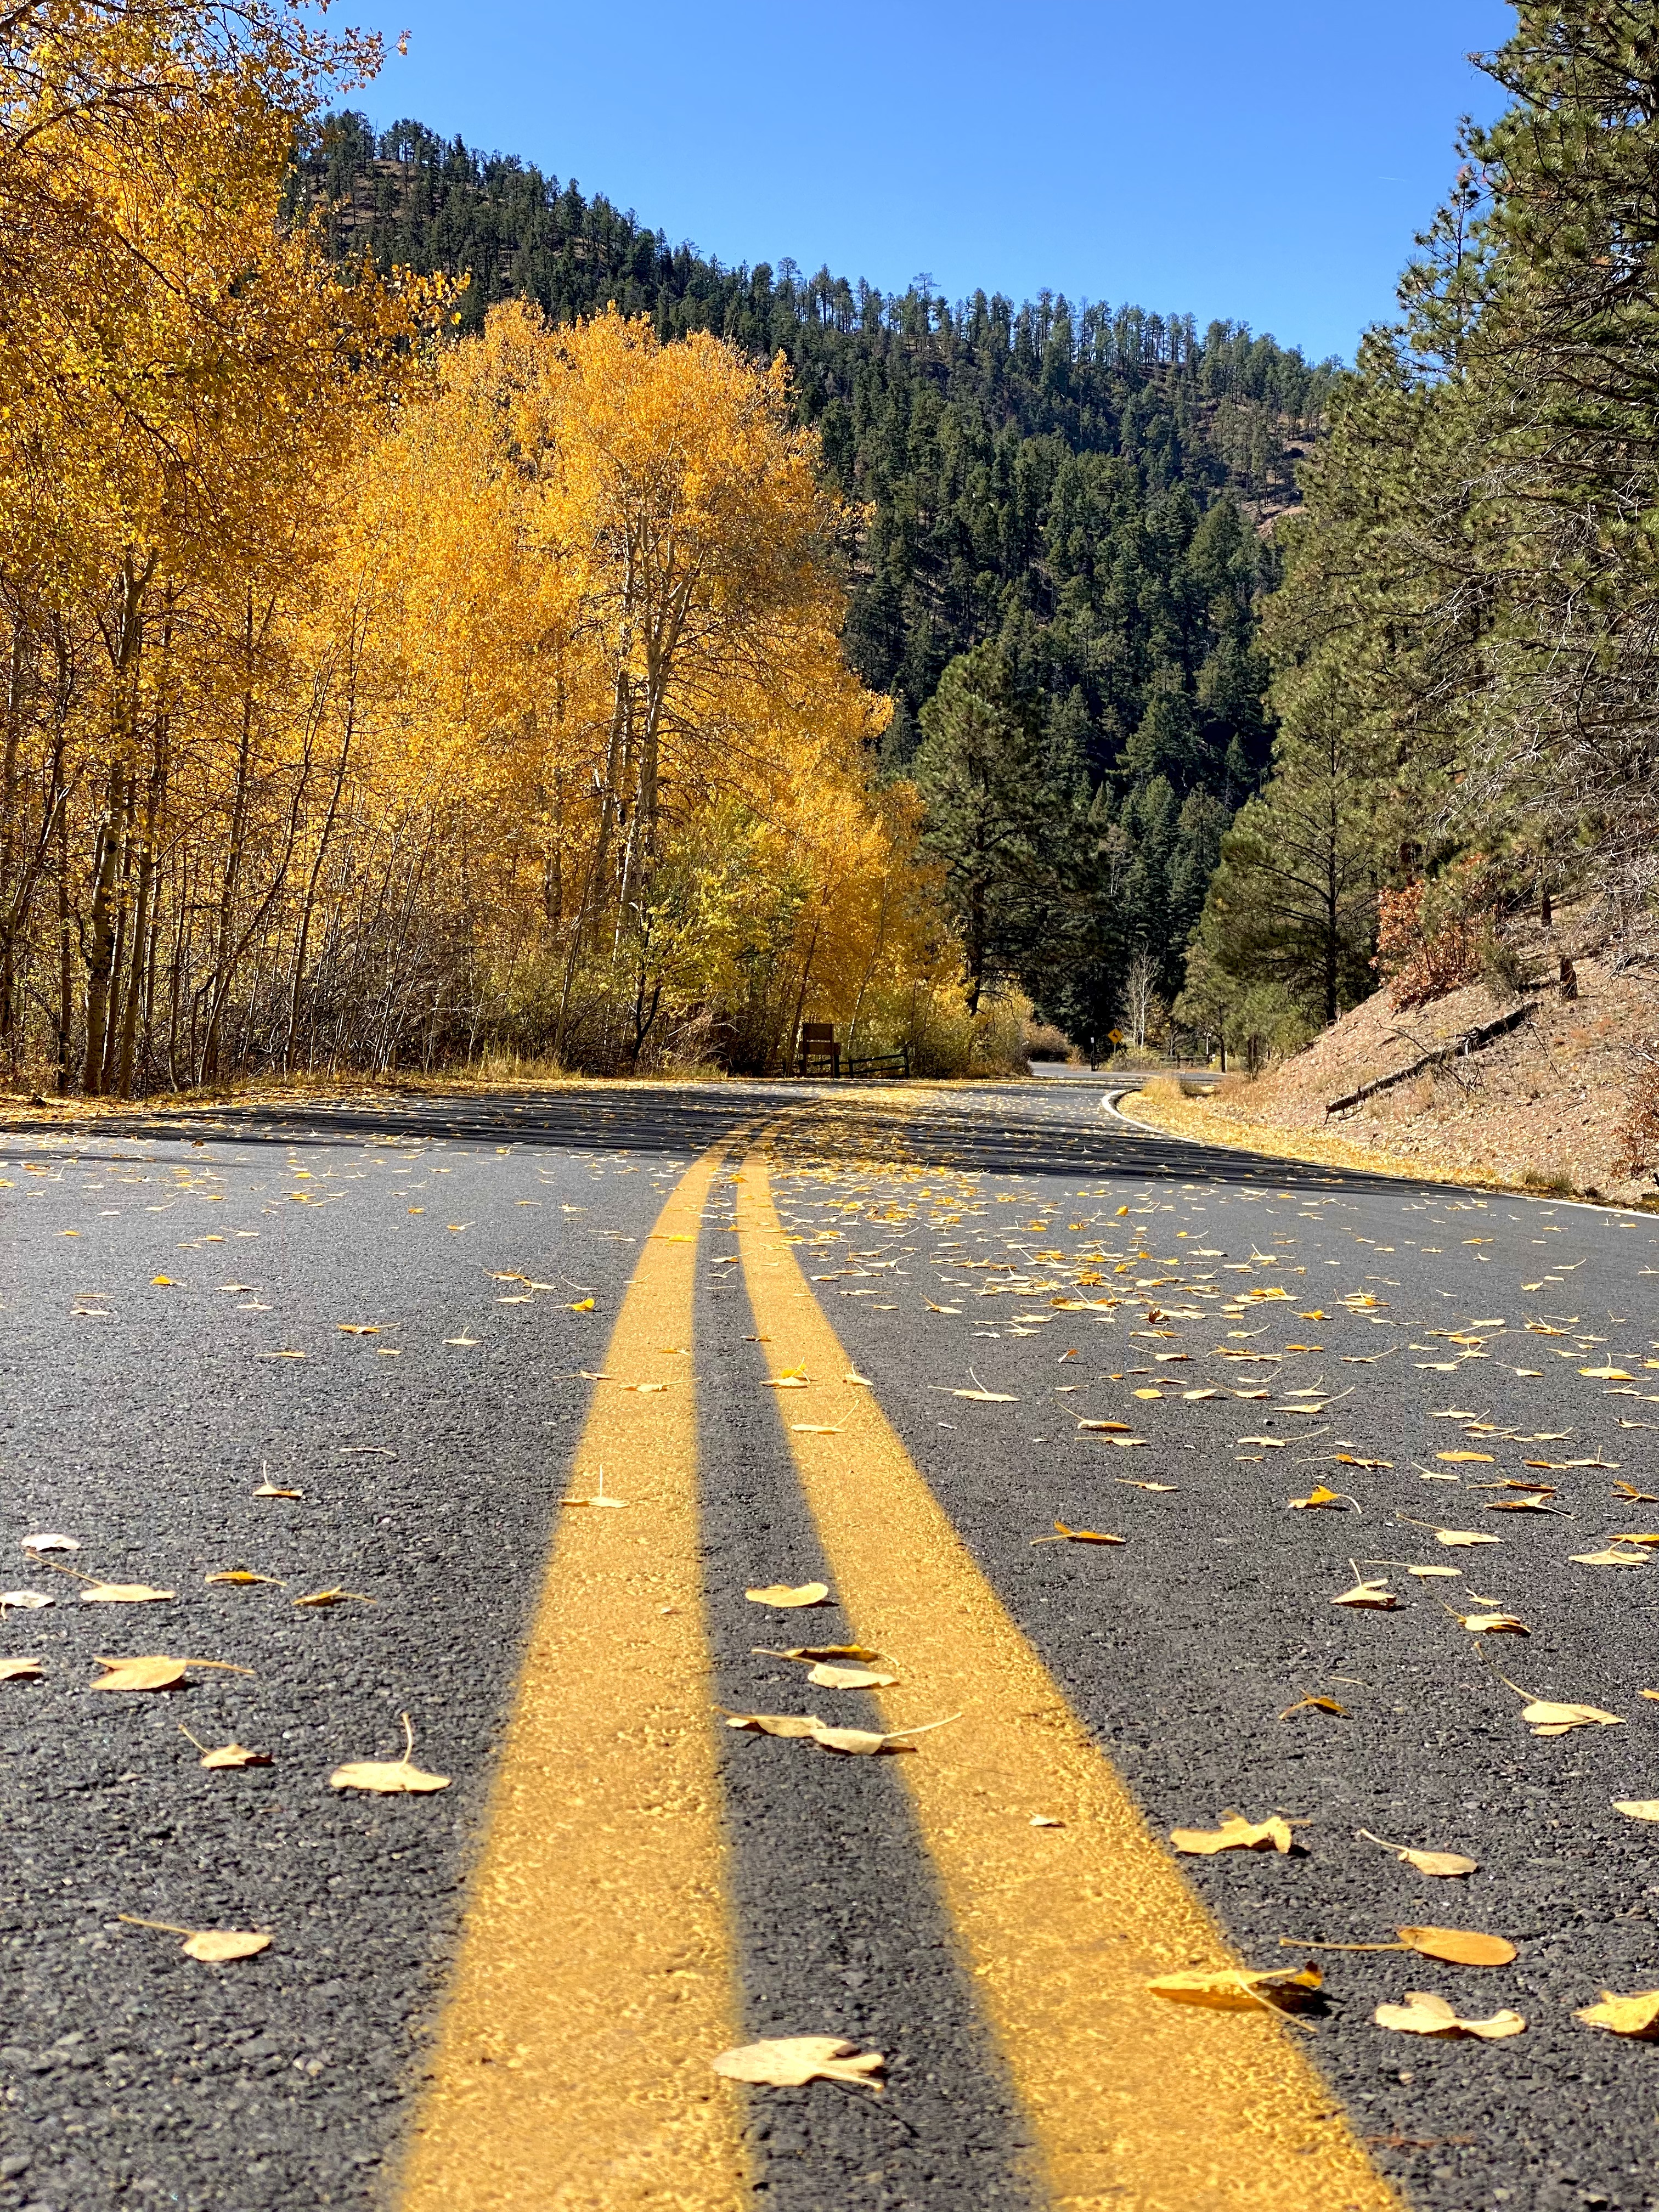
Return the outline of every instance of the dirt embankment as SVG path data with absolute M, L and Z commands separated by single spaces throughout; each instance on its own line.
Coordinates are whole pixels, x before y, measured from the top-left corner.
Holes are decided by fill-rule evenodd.
M 1230 1078 L 1211 1100 L 1178 1097 L 1168 1082 L 1126 1103 L 1131 1112 L 1185 1133 L 1336 1164 L 1392 1168 L 1462 1182 L 1489 1183 L 1652 1205 L 1659 1202 L 1655 1167 L 1632 1162 L 1629 1127 L 1632 1097 L 1647 1070 L 1641 1053 L 1659 1044 L 1659 945 L 1612 935 L 1588 913 L 1546 931 L 1533 927 L 1520 941 L 1522 988 L 1474 983 L 1415 1009 L 1402 1011 L 1382 991 L 1350 1012 L 1303 1052 L 1254 1082 Z M 1524 1018 L 1501 1037 L 1394 1083 L 1348 1110 L 1327 1113 L 1334 1102 L 1523 1008 Z M 1564 997 L 1558 971 L 1563 953 L 1571 958 L 1578 995 Z

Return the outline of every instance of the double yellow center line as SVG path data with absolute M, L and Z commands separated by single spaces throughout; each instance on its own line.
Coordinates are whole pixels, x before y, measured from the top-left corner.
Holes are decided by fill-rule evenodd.
M 722 1831 L 699 1552 L 693 1363 L 660 1347 L 690 1345 L 696 1227 L 721 1162 L 711 1154 L 678 1186 L 625 1298 L 578 1457 L 573 1495 L 592 1495 L 598 1464 L 627 1509 L 563 1510 L 498 1771 L 450 1998 L 402 2183 L 404 2212 L 622 2212 L 622 2207 L 720 2212 L 750 2202 L 739 2090 L 708 2071 L 714 2053 L 743 2039 Z M 903 1698 L 886 1693 L 892 1724 L 962 1713 L 899 1764 L 972 1986 L 1030 2124 L 1041 2189 L 1053 2207 L 1152 2212 L 1400 2212 L 1305 2053 L 1276 2017 L 1173 2006 L 1146 1994 L 1152 1974 L 1238 1962 L 948 1521 L 870 1390 L 842 1381 L 851 1365 L 783 1237 L 763 1159 L 751 1154 L 738 1182 L 738 1237 L 744 1279 L 774 1376 L 804 1367 L 810 1390 L 787 1398 L 789 1446 L 852 1633 L 900 1662 Z

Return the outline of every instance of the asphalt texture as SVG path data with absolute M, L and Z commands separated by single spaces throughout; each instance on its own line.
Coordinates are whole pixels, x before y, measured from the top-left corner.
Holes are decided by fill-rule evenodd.
M 1328 1999 L 1310 2054 L 1406 2202 L 1434 2210 L 1658 2205 L 1659 2051 L 1575 2021 L 1602 1992 L 1659 1987 L 1651 1829 L 1611 1802 L 1659 1796 L 1654 1568 L 1577 1564 L 1620 1534 L 1659 1533 L 1659 1349 L 1651 1339 L 1659 1224 L 1646 1217 L 1262 1162 L 1134 1128 L 1102 1110 L 1103 1085 L 1033 1083 L 904 1094 L 747 1085 L 241 1110 L 0 1131 L 5 1385 L 0 1419 L 0 1583 L 56 1601 L 0 1615 L 0 1656 L 39 1656 L 43 1679 L 0 1682 L 0 1939 L 7 1967 L 0 2087 L 0 2206 L 362 2204 L 383 2199 L 436 2012 L 552 1513 L 623 1290 L 666 1191 L 706 1144 L 783 1112 L 774 1192 L 828 1316 L 988 1577 L 1143 1804 L 1155 1832 L 1283 1811 L 1301 1848 L 1182 1862 L 1249 1965 L 1279 1966 L 1293 1943 L 1380 1942 L 1417 1922 L 1492 1929 L 1519 1947 L 1512 1967 L 1468 1970 L 1391 1951 L 1322 1953 Z M 752 2100 L 760 2198 L 788 2211 L 1027 2205 L 1021 2118 L 980 2030 L 894 1761 L 830 1759 L 735 1731 L 721 1740 L 748 2033 L 844 2033 L 890 2054 L 885 2100 L 822 2083 Z M 719 1202 L 704 1224 L 696 1343 L 715 1702 L 763 1708 L 787 1687 L 741 1594 L 750 1579 L 809 1579 L 819 1564 Z M 1402 2037 L 1373 2024 L 1375 2005 L 1420 1989 L 1478 2016 L 1514 2006 L 1527 2032 L 1492 2045 Z M 407 1711 L 420 1764 L 454 1778 L 441 1796 L 380 1800 L 331 1793 L 337 1762 L 398 1754 Z M 164 1698 L 89 1694 L 96 1656 L 161 1652 L 222 1662 Z M 235 1969 L 205 1969 L 125 1914 L 179 1928 L 275 1929 L 271 1949 Z M 168 1604 L 90 1606 L 49 1565 L 177 1591 Z M 1425 1881 L 1355 1831 L 1476 1858 L 1467 1881 Z M 1540 1740 L 1520 1718 L 1528 1696 L 1584 1703 L 1620 1717 Z M 194 1736 L 271 1752 L 271 1766 L 204 1772 Z M 1360 1576 L 1387 1577 L 1395 1609 L 1358 1613 L 1331 1603 Z M 1057 1519 L 1126 1536 L 1121 1548 L 1035 1543 Z M 1512 1614 L 1528 1633 L 1471 1633 L 1458 1615 Z M 1121 1448 L 1081 1419 L 1129 1421 L 1145 1446 Z M 21 1540 L 46 1532 L 81 1546 L 31 1559 Z M 1498 1535 L 1497 1546 L 1443 1547 L 1440 1528 Z M 360 1595 L 315 1609 L 292 1601 L 334 1586 Z M 278 1581 L 208 1584 L 241 1566 Z M 1292 1510 L 1323 1483 L 1340 1503 Z

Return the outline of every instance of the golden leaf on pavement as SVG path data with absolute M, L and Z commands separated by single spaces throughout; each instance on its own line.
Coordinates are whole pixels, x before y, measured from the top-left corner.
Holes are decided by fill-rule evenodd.
M 830 1595 L 829 1586 L 817 1582 L 799 1586 L 775 1585 L 746 1589 L 744 1595 L 750 1601 L 781 1608 L 800 1608 L 817 1606 L 823 1602 Z
M 1419 1578 L 1462 1577 L 1462 1571 L 1451 1566 L 1441 1565 L 1413 1565 L 1407 1567 L 1408 1573 Z
M 207 1963 L 219 1963 L 257 1955 L 270 1946 L 273 1939 L 269 1933 L 228 1930 L 194 1931 L 172 1923 L 161 1923 L 122 1913 L 117 1917 L 125 1923 L 185 1936 L 182 1949 L 186 1955 Z
M 1128 1478 L 1111 1478 L 1114 1481 L 1126 1486 L 1132 1486 L 1150 1493 L 1162 1494 L 1173 1492 L 1178 1489 L 1178 1486 L 1155 1481 Z
M 1288 1822 L 1276 1815 L 1255 1825 L 1236 1814 L 1224 1815 L 1219 1828 L 1209 1832 L 1179 1828 L 1170 1832 L 1170 1841 L 1176 1850 L 1188 1854 L 1210 1856 L 1231 1849 L 1258 1850 L 1270 1849 L 1285 1855 L 1292 1849 L 1292 1836 Z
M 1481 1932 L 1430 1926 L 1401 1928 L 1397 1931 L 1401 1942 L 1412 1950 L 1444 1962 L 1478 1966 L 1495 1966 L 1510 1964 L 1517 1955 L 1516 1947 L 1505 1939 Z
M 828 1662 L 820 1662 L 811 1668 L 807 1678 L 813 1685 L 850 1690 L 896 1686 L 900 1679 L 890 1674 L 872 1670 L 866 1667 L 840 1665 Z
M 128 1585 L 96 1582 L 79 1593 L 81 1602 L 138 1603 L 171 1600 L 177 1595 L 173 1591 L 140 1584 Z
M 1623 1724 L 1620 1717 L 1587 1705 L 1534 1699 L 1524 1706 L 1520 1717 L 1535 1736 L 1548 1737 L 1562 1735 L 1578 1726 Z
M 371 1335 L 381 1333 L 381 1324 L 336 1324 L 338 1333 L 357 1335 Z
M 1478 1862 L 1460 1853 L 1421 1849 L 1395 1844 L 1362 1829 L 1355 1832 L 1360 1838 L 1394 1852 L 1399 1860 L 1425 1876 L 1434 1878 L 1455 1878 L 1465 1876 L 1478 1870 Z
M 1266 2004 L 1292 2011 L 1308 2004 L 1322 1988 L 1322 1975 L 1312 1963 L 1301 1969 L 1261 1972 L 1234 1969 L 1182 1971 L 1155 1978 L 1146 1984 L 1148 1992 L 1169 2000 L 1224 2009 L 1250 2010 Z
M 1031 1540 L 1032 1547 L 1057 1542 L 1074 1542 L 1088 1544 L 1122 1545 L 1127 1540 L 1121 1536 L 1085 1529 L 1074 1528 L 1057 1520 L 1054 1522 L 1054 1534 Z
M 1322 1484 L 1316 1485 L 1307 1497 L 1287 1501 L 1288 1510 L 1310 1510 L 1327 1509 L 1356 1503 L 1344 1493 L 1338 1493 Z
M 274 1498 L 299 1500 L 303 1494 L 295 1490 L 281 1487 L 268 1481 L 262 1482 L 252 1493 L 256 1498 Z
M 1437 1528 L 1434 1532 L 1437 1542 L 1448 1548 L 1470 1547 L 1480 1545 L 1498 1543 L 1502 1540 L 1485 1532 L 1472 1532 L 1447 1528 Z
M 856 2045 L 836 2036 L 806 2036 L 765 2040 L 720 2053 L 711 2063 L 714 2071 L 727 2078 L 763 2086 L 797 2087 L 821 2078 L 868 2087 L 878 2097 L 882 2094 L 881 2084 L 870 2077 L 884 2069 L 885 2057 L 878 2051 L 858 2052 Z
M 0 1615 L 9 1609 L 30 1610 L 41 1609 L 53 1605 L 56 1600 L 46 1593 L 27 1589 L 0 1592 Z
M 805 1738 L 813 1736 L 824 1724 L 816 1715 L 773 1715 L 756 1713 L 737 1713 L 726 1716 L 728 1728 L 786 1738 Z
M 1347 1711 L 1336 1701 L 1323 1695 L 1310 1695 L 1303 1698 L 1279 1713 L 1278 1717 L 1281 1722 L 1304 1709 L 1312 1709 L 1343 1717 L 1349 1717 Z
M 754 1655 L 774 1656 L 797 1662 L 814 1662 L 828 1660 L 849 1659 L 857 1662 L 871 1662 L 884 1656 L 874 1650 L 858 1644 L 837 1644 L 783 1648 L 752 1647 Z
M 1586 1367 L 1579 1369 L 1580 1375 L 1595 1379 L 1627 1382 L 1633 1380 L 1633 1376 L 1629 1371 L 1609 1365 L 1597 1367 Z
M 33 1657 L 17 1656 L 0 1660 L 0 1681 L 17 1680 L 31 1680 L 41 1678 L 44 1672 L 40 1660 Z
M 1493 1463 L 1493 1455 L 1473 1450 L 1457 1449 L 1435 1453 L 1436 1459 L 1446 1462 L 1472 1462 Z
M 1398 1595 L 1387 1589 L 1385 1580 L 1358 1581 L 1353 1587 L 1334 1596 L 1331 1602 L 1357 1609 L 1390 1610 L 1399 1604 Z
M 1237 1443 L 1242 1446 L 1246 1445 L 1273 1449 L 1288 1449 L 1287 1440 L 1264 1435 L 1249 1435 L 1237 1439 Z
M 1017 1397 L 1012 1394 L 992 1392 L 981 1389 L 955 1389 L 950 1393 L 953 1397 L 979 1402 L 993 1403 L 1018 1402 Z
M 762 1386 L 781 1389 L 803 1389 L 809 1387 L 809 1378 L 798 1372 L 791 1372 L 777 1377 L 765 1379 Z
M 1649 1564 L 1647 1555 L 1642 1551 L 1624 1551 L 1610 1547 L 1601 1551 L 1587 1554 L 1570 1555 L 1574 1563 L 1601 1566 L 1643 1567 Z
M 1659 1800 L 1646 1801 L 1611 1801 L 1615 1809 L 1630 1818 L 1649 1822 L 1659 1822 Z
M 337 1586 L 325 1589 L 295 1600 L 291 1602 L 298 1607 L 319 1607 L 352 1601 L 373 1603 L 378 1601 L 366 1594 L 352 1592 Z
M 568 1309 L 574 1312 L 587 1312 L 595 1310 L 595 1301 L 592 1297 L 569 1304 Z
M 181 1686 L 185 1680 L 186 1662 L 158 1655 L 128 1658 L 101 1658 L 97 1662 L 107 1670 L 89 1686 L 92 1690 L 118 1692 L 157 1692 Z
M 74 1553 L 82 1549 L 80 1540 L 62 1534 L 48 1533 L 27 1536 L 21 1540 L 21 1547 L 27 1553 L 37 1554 L 58 1551 Z
M 1451 2038 L 1469 2035 L 1485 2040 L 1500 2039 L 1523 2032 L 1526 2023 L 1521 2014 L 1506 2008 L 1484 2020 L 1462 2019 L 1444 1999 L 1431 1993 L 1407 1993 L 1405 2002 L 1377 2006 L 1373 2016 L 1377 2025 L 1396 2032 Z
M 1338 1463 L 1352 1465 L 1371 1471 L 1392 1469 L 1394 1463 L 1382 1459 L 1360 1457 L 1346 1451 L 1339 1451 L 1334 1455 Z
M 1514 1616 L 1500 1612 L 1493 1612 L 1486 1613 L 1455 1616 L 1470 1633 L 1511 1633 L 1527 1636 L 1531 1633 L 1525 1625 Z
M 1659 1990 L 1647 1990 L 1624 1996 L 1604 1990 L 1599 2003 L 1575 2011 L 1575 2018 L 1586 2024 L 1600 2027 L 1622 2036 L 1652 2039 L 1659 2031 Z
M 212 1573 L 204 1577 L 207 1585 L 222 1584 L 241 1586 L 260 1584 L 274 1584 L 279 1587 L 287 1586 L 281 1579 L 241 1568 Z
M 412 1765 L 413 1730 L 408 1714 L 401 1716 L 405 1734 L 405 1753 L 399 1761 L 352 1761 L 336 1768 L 328 1779 L 331 1789 L 356 1789 L 379 1794 L 426 1794 L 450 1787 L 450 1778 L 419 1770 Z
M 274 1763 L 271 1753 L 250 1749 L 235 1741 L 216 1747 L 204 1745 L 187 1729 L 180 1730 L 204 1753 L 198 1764 L 205 1770 L 225 1770 L 270 1765 Z
M 1079 1431 L 1100 1432 L 1112 1434 L 1126 1434 L 1129 1432 L 1130 1425 L 1109 1419 L 1079 1419 L 1078 1425 Z

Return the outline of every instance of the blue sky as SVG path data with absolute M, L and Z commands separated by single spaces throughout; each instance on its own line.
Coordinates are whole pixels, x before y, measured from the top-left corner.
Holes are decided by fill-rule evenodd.
M 339 12 L 410 43 L 355 100 L 380 125 L 410 116 L 480 148 L 515 153 L 731 263 L 786 258 L 896 290 L 925 270 L 953 298 L 980 286 L 1024 298 L 1046 286 L 1072 296 L 1243 319 L 1311 353 L 1352 355 L 1359 331 L 1392 311 L 1394 279 L 1450 177 L 1458 116 L 1495 113 L 1500 98 L 1464 57 L 1502 41 L 1514 20 L 1504 0 L 844 0 L 835 8 L 742 0 L 350 0 Z

